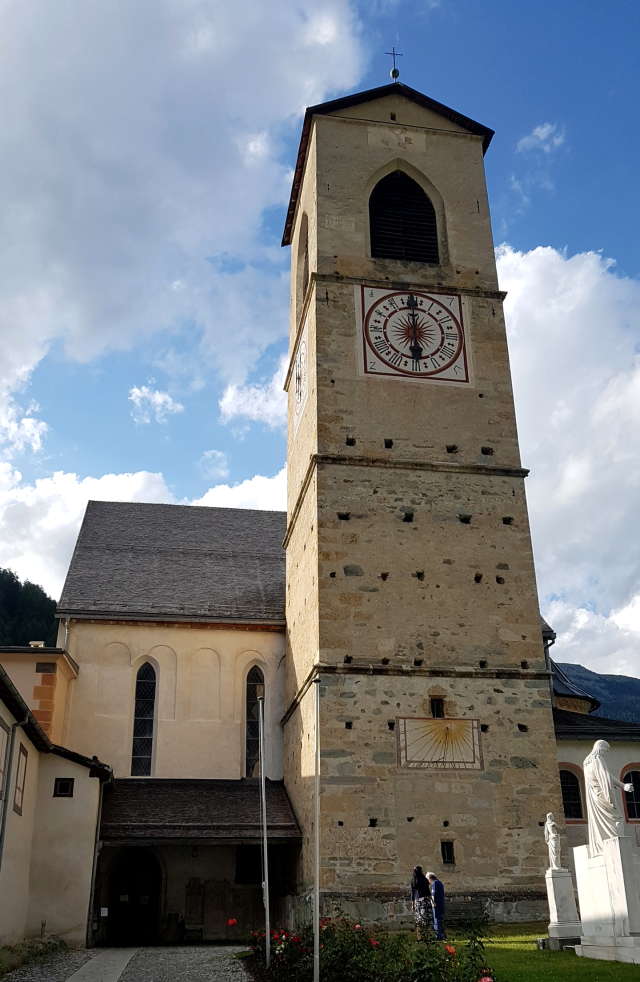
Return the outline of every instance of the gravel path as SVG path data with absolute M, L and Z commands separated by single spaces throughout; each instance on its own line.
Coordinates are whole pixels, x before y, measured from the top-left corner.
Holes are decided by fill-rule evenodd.
M 71 950 L 47 960 L 42 963 L 17 969 L 4 976 L 4 982 L 64 982 L 97 954 L 97 950 Z
M 240 962 L 232 956 L 244 948 L 240 946 L 226 946 L 198 946 L 141 948 L 128 964 L 118 982 L 193 982 L 248 982 L 249 976 Z M 5 975 L 2 982 L 65 982 L 87 962 L 106 949 L 69 951 L 38 965 L 18 969 Z
M 200 982 L 247 982 L 249 977 L 241 963 L 233 957 L 235 953 L 244 950 L 241 946 L 199 946 L 143 948 L 133 957 L 120 978 L 120 982 Z

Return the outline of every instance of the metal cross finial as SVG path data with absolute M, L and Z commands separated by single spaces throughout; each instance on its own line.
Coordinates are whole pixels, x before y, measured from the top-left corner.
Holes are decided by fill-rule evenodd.
M 403 57 L 403 54 L 395 51 L 395 46 L 393 46 L 391 52 L 385 52 L 385 54 L 392 56 L 393 60 L 393 68 L 390 73 L 390 74 L 395 83 L 400 75 L 399 70 L 396 66 L 396 57 Z

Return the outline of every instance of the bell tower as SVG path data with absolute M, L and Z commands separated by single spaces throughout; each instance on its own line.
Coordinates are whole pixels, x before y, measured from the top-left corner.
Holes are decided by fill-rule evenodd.
M 543 823 L 548 810 L 561 812 L 556 751 L 525 497 L 515 419 L 501 294 L 498 285 L 483 162 L 493 131 L 399 83 L 307 109 L 283 243 L 292 247 L 290 361 L 288 377 L 287 710 L 284 719 L 286 785 L 304 834 L 299 892 L 312 886 L 314 677 L 321 676 L 321 887 L 325 908 L 337 897 L 344 908 L 368 899 L 382 905 L 375 917 L 397 915 L 415 864 L 437 872 L 449 894 L 482 897 L 497 914 L 506 897 L 532 919 L 545 909 Z

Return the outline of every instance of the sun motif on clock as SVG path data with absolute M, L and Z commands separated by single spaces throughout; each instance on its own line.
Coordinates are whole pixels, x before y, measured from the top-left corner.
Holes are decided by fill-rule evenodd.
M 416 290 L 388 291 L 361 286 L 356 288 L 356 299 L 361 327 L 359 340 L 362 374 L 370 376 L 403 378 L 419 381 L 436 381 L 451 384 L 469 384 L 470 378 L 466 344 L 463 301 L 460 296 L 428 293 Z
M 308 374 L 307 351 L 308 340 L 307 321 L 305 322 L 296 353 L 293 370 L 293 380 L 294 384 L 293 397 L 293 434 L 295 438 L 306 402 L 308 391 Z
M 442 719 L 424 718 L 397 718 L 398 764 L 401 768 L 418 769 L 463 770 L 481 770 L 483 766 L 481 750 L 479 722 L 475 720 L 446 718 Z

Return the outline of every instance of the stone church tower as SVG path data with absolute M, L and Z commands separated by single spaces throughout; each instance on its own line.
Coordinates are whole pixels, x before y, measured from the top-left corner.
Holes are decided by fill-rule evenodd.
M 541 826 L 549 809 L 562 814 L 548 676 L 544 656 L 522 468 L 519 454 L 502 303 L 497 277 L 483 162 L 493 131 L 399 83 L 307 109 L 283 244 L 292 245 L 290 367 L 288 376 L 287 687 L 285 722 L 285 782 L 304 834 L 299 891 L 312 886 L 314 678 L 320 675 L 322 904 L 376 901 L 394 914 L 416 863 L 439 874 L 450 896 L 485 898 L 498 917 L 507 904 L 512 916 L 536 916 L 544 895 L 545 849 Z

